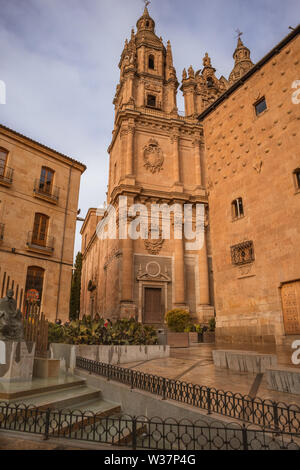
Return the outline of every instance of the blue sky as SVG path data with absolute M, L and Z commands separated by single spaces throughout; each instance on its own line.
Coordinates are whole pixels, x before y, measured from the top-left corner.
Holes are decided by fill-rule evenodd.
M 86 164 L 88 168 L 82 179 L 79 206 L 84 216 L 89 207 L 96 207 L 103 204 L 107 187 L 108 169 L 108 158 L 107 149 L 110 143 L 113 126 L 113 108 L 112 101 L 119 78 L 118 64 L 125 40 L 143 11 L 144 6 L 142 0 L 0 0 L 0 79 L 5 81 L 7 88 L 7 105 L 0 105 L 0 122 Z M 156 23 L 156 32 L 164 41 L 171 40 L 177 76 L 181 79 L 182 69 L 192 64 L 196 70 L 202 67 L 202 58 L 207 51 L 217 72 L 217 76 L 223 75 L 227 78 L 233 66 L 232 55 L 236 45 L 236 28 L 242 30 L 244 43 L 251 49 L 253 62 L 257 62 L 289 32 L 288 26 L 295 27 L 300 21 L 300 0 L 152 0 L 149 10 Z M 185 109 L 179 91 L 178 104 L 180 110 Z M 80 249 L 80 238 L 77 233 L 76 250 Z

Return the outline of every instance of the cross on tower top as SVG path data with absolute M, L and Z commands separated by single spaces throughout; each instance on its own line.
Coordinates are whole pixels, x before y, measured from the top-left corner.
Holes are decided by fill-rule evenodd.
M 149 0 L 143 0 L 144 4 L 145 2 L 145 7 L 149 7 L 147 6 L 151 4 L 151 1 Z
M 243 32 L 242 32 L 238 29 L 236 30 L 237 36 L 237 38 L 240 38 L 243 34 Z

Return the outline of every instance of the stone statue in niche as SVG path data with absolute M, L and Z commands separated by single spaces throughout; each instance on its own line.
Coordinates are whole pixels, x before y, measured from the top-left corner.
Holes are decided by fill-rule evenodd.
M 15 341 L 21 341 L 24 339 L 23 324 L 22 313 L 17 307 L 17 303 L 14 298 L 14 291 L 10 289 L 7 292 L 7 296 L 0 300 L 0 340 Z

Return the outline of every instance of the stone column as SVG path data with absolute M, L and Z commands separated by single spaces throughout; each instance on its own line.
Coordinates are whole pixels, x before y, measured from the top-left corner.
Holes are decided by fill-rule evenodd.
M 202 185 L 201 164 L 200 143 L 201 142 L 200 137 L 201 136 L 196 136 L 192 143 L 193 143 L 194 148 L 195 164 L 196 187 L 201 187 Z
M 186 309 L 185 300 L 185 279 L 184 256 L 184 243 L 185 243 L 184 239 L 178 240 L 174 239 L 174 251 L 175 267 L 174 265 L 175 282 L 174 286 L 175 292 L 175 307 L 178 308 L 182 307 Z M 174 223 L 173 226 L 174 228 Z
M 132 239 L 127 236 L 127 239 L 121 240 L 122 256 L 121 288 L 121 318 L 126 317 L 135 316 L 136 310 L 135 305 L 133 299 L 133 286 L 134 282 L 133 271 L 133 255 L 134 243 Z M 128 207 L 134 203 L 133 198 L 128 198 Z
M 209 281 L 208 262 L 207 253 L 206 230 L 208 224 L 207 219 L 205 219 L 204 236 L 204 241 L 202 249 L 199 252 L 199 303 L 197 311 L 198 318 L 200 322 L 208 324 L 209 320 L 214 316 L 214 307 L 210 303 Z
M 179 132 L 175 131 L 172 135 L 171 137 L 171 141 L 173 145 L 173 158 L 174 178 L 174 183 L 176 184 L 181 183 L 180 168 L 180 158 L 179 143 L 180 139 Z
M 126 169 L 126 177 L 129 176 L 133 176 L 133 171 L 134 151 L 134 141 L 135 131 L 134 120 L 129 120 L 128 127 L 127 148 Z

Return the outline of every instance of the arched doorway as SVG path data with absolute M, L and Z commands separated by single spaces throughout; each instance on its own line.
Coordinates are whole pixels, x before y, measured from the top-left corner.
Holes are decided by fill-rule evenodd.
M 26 281 L 24 303 L 25 301 L 24 310 L 25 315 L 29 313 L 35 309 L 36 311 L 41 305 L 42 295 L 43 291 L 44 273 L 44 269 L 39 267 L 33 266 L 28 267 Z

